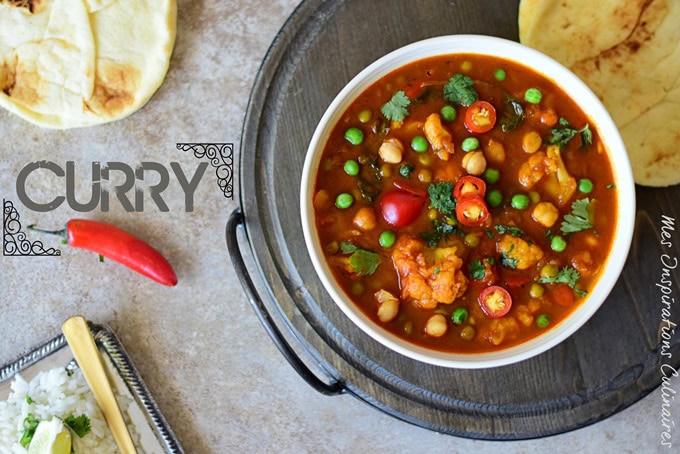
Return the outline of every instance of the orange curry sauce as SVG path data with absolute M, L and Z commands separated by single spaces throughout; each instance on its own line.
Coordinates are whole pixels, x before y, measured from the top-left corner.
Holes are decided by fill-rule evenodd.
M 522 343 L 558 325 L 585 299 L 597 280 L 610 249 L 616 223 L 617 194 L 611 164 L 595 128 L 578 106 L 555 84 L 529 68 L 493 57 L 461 54 L 424 59 L 398 69 L 371 86 L 347 110 L 327 141 L 316 180 L 314 200 L 317 227 L 327 260 L 339 284 L 355 304 L 376 323 L 405 340 L 435 350 L 463 353 L 494 351 Z M 455 214 L 432 202 L 429 193 L 435 186 L 459 206 L 450 189 L 471 172 L 486 183 L 482 199 L 489 216 L 478 225 L 463 225 Z M 497 115 L 491 130 L 477 134 L 464 124 L 468 107 L 445 97 L 445 86 L 457 74 L 467 77 L 478 100 L 491 103 Z M 415 198 L 424 197 L 407 225 L 388 223 L 381 203 L 386 194 L 400 187 Z M 480 303 L 480 295 L 490 285 L 506 289 L 512 300 L 509 312 L 499 317 L 489 316 Z M 399 90 L 409 99 L 406 116 L 402 121 L 389 120 L 381 110 Z M 555 134 L 563 138 L 568 129 L 573 129 L 573 137 L 561 146 L 548 143 Z M 359 144 L 353 144 L 344 136 L 351 127 L 364 133 Z M 511 98 L 522 108 L 523 116 L 507 115 Z M 478 146 L 465 152 L 461 143 L 468 138 L 477 138 Z M 375 271 L 355 268 L 367 259 L 378 264 Z M 455 119 L 445 116 L 440 111 L 447 104 L 455 109 Z M 589 123 L 590 143 L 582 147 L 583 128 Z M 533 97 L 525 95 L 529 88 L 538 89 L 540 99 Z M 388 299 L 393 307 L 379 315 L 379 309 Z M 579 232 L 562 231 L 565 224 L 577 225 Z M 415 151 L 410 143 L 419 136 L 421 151 Z M 380 149 L 387 140 L 391 149 L 382 157 Z M 435 317 L 437 326 L 428 328 L 428 322 L 438 313 L 445 317 Z M 346 161 L 358 163 L 349 173 L 345 169 Z M 493 305 L 504 304 L 496 291 Z M 336 198 L 343 193 L 344 199 L 339 209 Z M 576 202 L 587 211 L 574 210 Z M 470 152 L 475 159 L 463 160 Z M 436 225 L 443 233 L 433 234 Z

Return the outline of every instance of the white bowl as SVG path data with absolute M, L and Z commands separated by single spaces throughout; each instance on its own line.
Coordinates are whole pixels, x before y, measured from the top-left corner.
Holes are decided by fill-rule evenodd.
M 319 122 L 308 148 L 301 180 L 301 220 L 307 248 L 316 271 L 325 288 L 340 309 L 363 331 L 377 341 L 394 351 L 416 360 L 440 366 L 459 368 L 484 368 L 511 364 L 537 355 L 557 345 L 584 325 L 605 300 L 619 277 L 627 257 L 633 234 L 635 207 L 635 192 L 631 168 L 625 148 L 616 126 L 600 101 L 585 84 L 566 68 L 546 55 L 518 43 L 494 37 L 473 35 L 453 35 L 439 37 L 417 42 L 398 49 L 377 60 L 354 77 L 334 99 Z M 317 233 L 312 202 L 316 173 L 323 149 L 334 126 L 348 107 L 364 90 L 387 74 L 411 62 L 433 56 L 457 53 L 491 55 L 525 65 L 556 83 L 573 99 L 577 99 L 580 107 L 596 127 L 608 153 L 613 167 L 619 203 L 614 242 L 600 278 L 586 299 L 562 322 L 545 333 L 522 344 L 490 353 L 463 354 L 440 352 L 415 345 L 399 338 L 370 320 L 347 296 L 336 282 L 326 261 Z

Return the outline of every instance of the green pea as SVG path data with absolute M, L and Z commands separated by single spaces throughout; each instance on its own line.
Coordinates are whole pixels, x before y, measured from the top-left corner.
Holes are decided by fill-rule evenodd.
M 417 152 L 420 153 L 427 151 L 428 147 L 428 143 L 426 139 L 422 136 L 417 136 L 412 139 L 411 144 L 412 149 Z
M 353 145 L 359 145 L 363 142 L 364 136 L 363 132 L 358 128 L 352 127 L 347 129 L 344 136 L 346 140 L 350 142 Z
M 379 243 L 382 247 L 387 248 L 388 248 L 394 245 L 396 238 L 396 236 L 394 232 L 390 231 L 385 231 L 380 234 L 379 239 Z
M 500 68 L 499 68 L 497 69 L 496 69 L 494 73 L 494 78 L 495 76 L 496 80 L 501 81 L 505 80 L 506 76 L 506 71 Z
M 455 310 L 451 317 L 454 324 L 460 325 L 466 321 L 468 317 L 468 312 L 466 308 L 462 307 L 460 307 Z
M 363 110 L 358 114 L 358 118 L 360 122 L 365 124 L 369 122 L 372 116 L 372 114 L 370 110 L 366 109 L 364 110 Z
M 536 326 L 541 329 L 545 328 L 550 325 L 550 320 L 548 316 L 544 314 L 540 315 L 536 318 Z
M 503 198 L 501 191 L 495 189 L 490 191 L 489 191 L 486 196 L 486 201 L 489 206 L 494 207 L 494 208 L 499 206 L 502 202 Z
M 530 199 L 527 195 L 523 194 L 515 194 L 511 199 L 511 206 L 516 209 L 522 210 L 527 208 L 528 207 L 530 203 Z
M 524 99 L 528 102 L 534 104 L 539 104 L 542 98 L 542 94 L 538 89 L 534 88 L 529 88 L 525 93 Z
M 500 178 L 500 174 L 498 170 L 493 168 L 488 168 L 484 173 L 484 178 L 487 183 L 492 184 L 496 183 L 499 179 Z
M 591 180 L 587 179 L 583 178 L 585 179 L 580 179 L 578 183 L 578 188 L 580 192 L 587 194 L 593 191 L 593 184 Z
M 354 160 L 347 160 L 344 165 L 344 170 L 347 175 L 354 176 L 358 175 L 359 171 L 359 164 Z
M 346 209 L 352 206 L 354 202 L 354 199 L 352 195 L 348 193 L 341 193 L 336 197 L 335 206 L 341 209 Z
M 567 244 L 563 237 L 558 235 L 555 236 L 551 238 L 551 249 L 554 251 L 559 252 L 564 251 L 567 245 Z
M 456 110 L 453 106 L 449 105 L 445 105 L 440 111 L 442 118 L 445 122 L 450 122 L 454 120 L 456 118 L 457 114 Z
M 468 137 L 462 141 L 461 147 L 464 151 L 468 152 L 470 151 L 477 150 L 479 147 L 479 141 L 477 138 L 473 137 Z

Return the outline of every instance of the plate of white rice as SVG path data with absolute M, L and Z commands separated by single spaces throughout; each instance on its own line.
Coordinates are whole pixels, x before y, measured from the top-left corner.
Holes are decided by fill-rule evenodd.
M 24 421 L 29 414 L 42 421 L 57 417 L 64 420 L 70 416 L 86 415 L 89 420 L 91 429 L 85 437 L 72 436 L 73 452 L 105 454 L 120 452 L 101 412 L 62 334 L 31 351 L 0 369 L 0 454 L 26 454 L 27 450 L 19 443 L 24 430 Z M 139 453 L 184 453 L 182 448 L 119 341 L 108 327 L 90 324 L 97 345 L 110 381 Z

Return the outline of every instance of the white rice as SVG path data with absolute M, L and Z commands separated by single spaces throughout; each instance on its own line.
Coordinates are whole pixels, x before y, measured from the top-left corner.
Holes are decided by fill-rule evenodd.
M 19 443 L 23 430 L 23 421 L 30 412 L 40 420 L 47 420 L 54 416 L 64 419 L 70 415 L 79 416 L 84 413 L 89 418 L 91 425 L 91 432 L 81 439 L 73 433 L 73 449 L 75 453 L 98 453 L 106 454 L 119 452 L 101 412 L 79 368 L 70 377 L 64 368 L 57 368 L 45 372 L 41 372 L 29 383 L 18 374 L 11 384 L 11 391 L 7 401 L 0 401 L 0 454 L 26 454 L 26 450 Z M 32 403 L 27 403 L 26 395 L 30 396 Z

